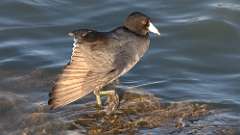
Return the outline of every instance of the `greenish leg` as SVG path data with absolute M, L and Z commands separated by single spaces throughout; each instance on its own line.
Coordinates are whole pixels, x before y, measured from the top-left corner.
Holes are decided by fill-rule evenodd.
M 100 95 L 107 95 L 108 97 L 107 101 L 108 103 L 108 107 L 107 105 L 106 112 L 107 114 L 111 114 L 112 112 L 116 110 L 119 104 L 119 99 L 118 95 L 115 90 L 110 90 L 106 91 L 100 91 Z
M 100 91 L 100 95 L 109 95 L 112 94 L 110 95 L 115 94 L 115 90 L 109 90 L 107 91 Z
M 97 106 L 100 107 L 102 106 L 102 104 L 99 90 L 95 90 L 94 93 L 96 97 Z

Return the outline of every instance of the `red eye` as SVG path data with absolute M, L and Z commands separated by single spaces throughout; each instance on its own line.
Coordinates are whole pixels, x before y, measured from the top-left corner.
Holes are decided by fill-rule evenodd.
M 142 20 L 141 22 L 143 25 L 147 25 L 148 24 L 148 20 L 144 19 L 146 20 Z
M 149 19 L 145 19 L 144 25 L 147 26 L 149 26 Z

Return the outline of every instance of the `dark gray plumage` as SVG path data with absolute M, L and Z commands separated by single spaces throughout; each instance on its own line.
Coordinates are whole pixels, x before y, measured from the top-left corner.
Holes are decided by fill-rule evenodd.
M 150 42 L 148 33 L 152 24 L 151 23 L 149 17 L 139 12 L 132 12 L 127 18 L 124 23 L 124 26 L 119 27 L 109 32 L 98 32 L 94 30 L 86 29 L 82 29 L 71 32 L 69 35 L 74 37 L 74 45 L 70 63 L 64 69 L 62 73 L 58 78 L 54 87 L 51 92 L 49 101 L 49 105 L 54 108 L 61 107 L 79 99 L 93 91 L 100 91 L 101 88 L 112 82 L 127 72 L 137 63 L 147 50 Z M 155 27 L 154 27 L 152 32 L 159 34 Z

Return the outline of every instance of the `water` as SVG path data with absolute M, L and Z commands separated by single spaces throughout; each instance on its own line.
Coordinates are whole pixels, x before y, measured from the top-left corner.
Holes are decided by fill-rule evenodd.
M 136 10 L 143 12 L 152 18 L 152 22 L 160 29 L 161 37 L 151 36 L 151 42 L 150 49 L 138 65 L 121 79 L 121 87 L 135 87 L 140 88 L 159 97 L 165 102 L 179 102 L 183 101 L 198 102 L 203 102 L 216 108 L 229 110 L 222 116 L 228 120 L 230 119 L 239 126 L 240 104 L 240 32 L 240 2 L 237 0 L 223 0 L 213 1 L 207 0 L 195 1 L 185 0 L 179 1 L 129 0 L 104 1 L 90 0 L 73 1 L 55 0 L 50 1 L 46 0 L 2 0 L 0 6 L 0 123 L 0 131 L 4 134 L 19 134 L 31 129 L 32 132 L 39 132 L 37 127 L 48 125 L 50 121 L 56 121 L 60 123 L 65 120 L 62 115 L 68 113 L 68 107 L 60 111 L 54 113 L 50 112 L 47 108 L 48 93 L 52 86 L 57 75 L 70 58 L 73 40 L 66 34 L 77 28 L 91 28 L 103 31 L 108 31 L 122 24 L 124 18 L 131 12 Z M 89 95 L 70 107 L 75 105 L 79 108 L 88 102 L 94 102 L 94 95 Z M 38 112 L 46 115 L 40 116 L 36 123 L 32 122 L 32 115 Z M 165 131 L 157 129 L 149 130 L 157 134 Z M 138 133 L 144 133 L 149 131 L 148 129 L 141 129 Z M 56 130 L 64 124 L 60 126 L 52 127 L 51 130 Z M 70 115 L 74 115 L 74 110 Z

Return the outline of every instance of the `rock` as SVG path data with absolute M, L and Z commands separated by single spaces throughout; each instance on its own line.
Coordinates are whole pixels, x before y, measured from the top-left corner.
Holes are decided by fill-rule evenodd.
M 81 115 L 70 124 L 69 129 L 77 129 L 80 127 L 86 129 L 86 134 L 96 135 L 97 134 L 134 134 L 142 130 L 149 131 L 152 129 L 159 129 L 159 133 L 166 134 L 177 134 L 181 132 L 185 135 L 187 132 L 198 133 L 204 133 L 206 129 L 212 130 L 211 133 L 223 132 L 230 133 L 234 131 L 234 130 L 227 128 L 222 127 L 213 129 L 214 128 L 207 128 L 208 126 L 211 127 L 210 125 L 196 127 L 194 123 L 207 117 L 211 115 L 214 111 L 210 110 L 206 104 L 187 102 L 161 103 L 161 100 L 151 94 L 143 92 L 139 92 L 139 90 L 132 90 L 130 91 L 126 91 L 123 93 L 119 109 L 114 113 L 110 115 L 106 115 L 104 112 L 100 111 L 85 113 Z

